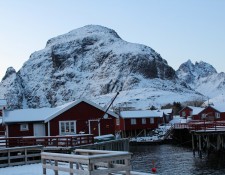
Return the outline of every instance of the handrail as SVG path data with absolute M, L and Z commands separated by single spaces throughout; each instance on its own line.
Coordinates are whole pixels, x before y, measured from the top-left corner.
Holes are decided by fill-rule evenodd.
M 42 145 L 45 147 L 49 146 L 62 147 L 71 147 L 81 145 L 90 144 L 94 143 L 94 138 L 92 134 L 78 134 L 80 135 L 62 136 L 54 136 L 36 137 L 14 137 L 0 138 L 0 147 L 6 147 L 25 146 L 38 145 Z
M 186 129 L 184 128 L 195 131 L 202 130 L 212 129 L 217 130 L 219 127 L 224 126 L 224 130 L 225 128 L 225 121 L 208 121 L 202 120 L 194 121 L 194 120 L 188 123 L 175 123 L 174 126 L 175 129 Z
M 58 170 L 59 171 L 69 172 L 71 174 L 76 173 L 77 175 L 92 174 L 94 175 L 103 174 L 120 173 L 121 171 L 125 171 L 127 175 L 130 175 L 131 167 L 130 161 L 131 159 L 131 153 L 127 152 L 117 151 L 108 151 L 88 150 L 82 149 L 84 150 L 75 150 L 76 155 L 60 154 L 54 153 L 50 153 L 42 152 L 41 155 L 42 159 L 43 175 L 47 173 L 46 169 L 51 169 L 55 171 L 55 174 L 58 174 Z M 58 162 L 60 162 L 67 163 L 68 166 L 59 166 L 62 164 Z M 75 165 L 76 163 L 76 167 L 72 167 Z

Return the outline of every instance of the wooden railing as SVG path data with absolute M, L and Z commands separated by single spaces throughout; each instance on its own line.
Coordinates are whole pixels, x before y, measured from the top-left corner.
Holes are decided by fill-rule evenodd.
M 19 165 L 29 164 L 33 163 L 37 163 L 41 162 L 41 153 L 43 148 L 44 147 L 39 145 L 37 146 L 17 147 L 11 148 L 0 149 L 0 168 L 5 167 Z
M 115 173 L 121 173 L 121 171 L 125 171 L 125 175 L 130 175 L 131 167 L 130 161 L 131 159 L 131 153 L 127 152 L 115 151 L 104 151 L 94 150 L 76 149 L 75 152 L 76 155 L 61 154 L 53 153 L 42 152 L 41 157 L 42 159 L 43 175 L 46 175 L 46 169 L 50 169 L 54 170 L 55 174 L 56 175 L 58 175 L 58 172 L 61 171 L 70 173 L 70 175 L 76 173 L 76 175 L 97 175 Z M 74 166 L 75 163 L 75 168 Z
M 45 147 L 49 146 L 62 147 L 71 147 L 81 145 L 89 144 L 94 143 L 94 138 L 92 134 L 78 134 L 80 135 L 66 136 L 56 136 L 38 137 L 16 137 L 0 138 L 0 147 L 9 147 L 22 146 L 41 145 Z
M 222 127 L 224 127 L 225 130 L 225 121 L 211 121 L 197 120 L 199 121 L 194 121 L 187 123 L 175 123 L 174 125 L 174 129 L 186 129 L 184 128 L 195 131 L 202 130 L 208 130 L 212 129 L 214 130 L 218 130 Z

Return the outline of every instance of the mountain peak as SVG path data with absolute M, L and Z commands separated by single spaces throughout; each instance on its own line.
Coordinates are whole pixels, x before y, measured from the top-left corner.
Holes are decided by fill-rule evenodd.
M 4 80 L 11 76 L 12 74 L 16 74 L 16 70 L 12 67 L 8 67 L 10 68 L 7 68 L 6 72 L 2 80 Z
M 168 92 L 167 94 L 177 94 L 172 98 L 165 98 L 172 101 L 176 101 L 178 92 L 181 98 L 184 94 L 192 94 L 196 97 L 202 96 L 183 84 L 178 80 L 175 72 L 160 55 L 151 48 L 144 45 L 132 43 L 122 40 L 114 30 L 102 26 L 94 25 L 85 26 L 48 40 L 46 47 L 44 49 L 34 52 L 19 71 L 15 77 L 10 81 L 3 81 L 0 85 L 0 89 L 6 87 L 4 91 L 0 91 L 0 95 L 8 97 L 4 94 L 12 94 L 11 99 L 13 107 L 19 108 L 26 107 L 32 108 L 45 107 L 51 107 L 63 104 L 84 97 L 95 100 L 104 101 L 114 93 L 120 91 L 120 96 L 117 100 L 122 103 L 129 102 L 137 102 L 144 101 L 145 104 L 149 105 L 150 101 L 156 102 L 159 98 L 162 91 Z M 162 99 L 163 103 L 165 103 L 165 99 Z
M 188 83 L 192 83 L 197 79 L 209 76 L 217 73 L 216 69 L 211 65 L 207 63 L 202 61 L 198 62 L 196 61 L 194 65 L 191 61 L 192 60 L 188 60 L 188 61 L 182 64 L 176 72 L 177 76 L 184 81 Z
M 82 40 L 85 38 L 89 38 L 91 37 L 96 39 L 99 38 L 103 39 L 110 38 L 121 39 L 117 33 L 112 29 L 99 25 L 88 25 L 81 27 L 82 28 L 75 29 L 65 34 L 52 38 L 47 41 L 46 47 L 49 47 L 58 43 L 62 43 L 69 42 L 76 40 Z

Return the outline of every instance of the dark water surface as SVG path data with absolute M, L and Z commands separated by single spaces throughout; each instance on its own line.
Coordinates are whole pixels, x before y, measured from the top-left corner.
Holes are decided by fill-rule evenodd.
M 191 148 L 181 147 L 169 144 L 159 145 L 131 146 L 129 151 L 133 153 L 132 160 L 132 168 L 137 171 L 150 173 L 153 166 L 152 163 L 154 160 L 157 170 L 157 174 L 166 175 L 225 175 L 225 153 L 218 154 L 216 155 L 214 154 L 208 157 L 205 154 L 201 160 L 196 153 L 196 155 L 194 158 Z

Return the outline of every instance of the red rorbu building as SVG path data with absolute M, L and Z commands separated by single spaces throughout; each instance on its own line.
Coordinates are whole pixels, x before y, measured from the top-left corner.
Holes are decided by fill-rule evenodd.
M 85 99 L 82 99 L 77 101 L 68 103 L 64 105 L 58 107 L 52 108 L 28 109 L 24 109 L 9 111 L 5 111 L 4 116 L 4 122 L 6 126 L 7 135 L 8 137 L 31 136 L 48 136 L 67 135 L 80 134 L 78 133 L 92 134 L 95 136 L 110 134 L 115 134 L 115 125 L 116 119 L 118 115 L 110 111 L 108 111 L 104 116 L 104 109 L 100 106 L 92 102 Z
M 169 114 L 166 113 L 166 114 L 162 111 L 158 110 L 142 110 L 138 111 L 124 111 L 120 112 L 120 117 L 116 122 L 116 129 L 117 131 L 121 131 L 122 137 L 134 137 L 138 135 L 142 132 L 143 135 L 146 136 L 147 132 L 159 127 L 158 126 L 159 124 L 166 123 L 165 118 L 165 116 Z M 169 120 L 170 120 L 171 117 L 170 116 L 166 118 Z
M 205 119 L 203 120 L 214 121 L 225 121 L 225 104 L 219 104 L 221 105 L 209 106 L 208 106 L 203 110 L 199 113 L 198 118 L 202 119 L 201 120 Z
M 206 108 L 196 107 L 191 106 L 187 106 L 185 107 L 180 111 L 179 112 L 180 117 L 182 117 L 186 119 L 195 120 L 201 120 L 201 116 L 200 118 L 199 113 L 205 109 Z

